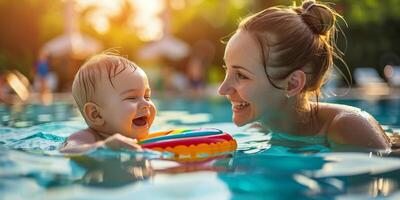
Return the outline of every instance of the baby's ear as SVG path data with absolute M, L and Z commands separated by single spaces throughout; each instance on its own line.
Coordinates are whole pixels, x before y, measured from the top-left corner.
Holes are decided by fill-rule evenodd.
M 89 102 L 85 104 L 83 109 L 87 122 L 95 126 L 102 126 L 105 122 L 102 116 L 101 115 L 101 109 L 97 104 L 90 102 Z
M 289 75 L 287 84 L 286 95 L 289 97 L 294 96 L 298 94 L 302 91 L 305 86 L 306 82 L 306 77 L 305 73 L 301 70 L 296 70 Z

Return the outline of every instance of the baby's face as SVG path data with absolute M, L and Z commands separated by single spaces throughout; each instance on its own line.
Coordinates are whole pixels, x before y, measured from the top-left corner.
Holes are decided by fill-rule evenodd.
M 130 138 L 141 138 L 147 135 L 155 117 L 156 111 L 155 107 L 150 98 L 151 92 L 146 74 L 142 69 L 138 68 L 135 70 L 131 68 L 126 68 L 126 69 L 114 77 L 111 77 L 114 88 L 111 84 L 107 76 L 107 75 L 102 76 L 99 82 L 99 86 L 96 90 L 96 102 L 101 108 L 101 114 L 105 122 L 103 127 L 99 127 L 101 132 L 111 135 L 115 133 L 119 133 Z

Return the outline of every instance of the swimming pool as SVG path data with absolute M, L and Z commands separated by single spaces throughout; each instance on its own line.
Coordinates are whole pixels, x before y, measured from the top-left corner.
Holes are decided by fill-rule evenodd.
M 153 127 L 153 131 L 177 128 L 215 127 L 233 134 L 238 142 L 238 150 L 235 155 L 198 163 L 180 163 L 160 159 L 160 154 L 153 152 L 115 152 L 105 149 L 100 149 L 84 155 L 65 157 L 56 151 L 67 136 L 86 126 L 75 107 L 68 101 L 60 101 L 48 106 L 32 104 L 9 107 L 0 104 L 0 199 L 169 199 L 354 199 L 365 199 L 374 197 L 392 199 L 400 199 L 400 158 L 395 156 L 387 156 L 374 152 L 335 152 L 321 144 L 322 137 L 293 137 L 277 133 L 270 134 L 259 132 L 248 127 L 235 127 L 231 122 L 230 103 L 218 98 L 201 100 L 169 99 L 155 100 L 159 112 Z M 373 114 L 385 127 L 389 132 L 398 131 L 400 127 L 400 100 L 333 100 L 334 101 L 359 107 Z

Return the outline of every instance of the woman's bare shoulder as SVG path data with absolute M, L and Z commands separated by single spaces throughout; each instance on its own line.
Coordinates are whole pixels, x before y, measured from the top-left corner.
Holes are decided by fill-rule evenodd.
M 331 103 L 319 103 L 319 110 L 321 110 L 323 112 L 327 112 L 335 115 L 338 114 L 346 112 L 347 113 L 357 113 L 361 111 L 363 111 L 362 110 L 356 107 L 351 106 L 347 105 Z
M 390 143 L 384 131 L 380 125 L 375 119 L 374 117 L 367 112 L 355 107 L 343 105 L 335 104 L 321 104 L 321 113 L 329 122 L 326 133 L 329 139 L 337 143 L 342 144 L 347 144 L 365 147 L 370 148 L 376 148 L 383 149 L 390 148 Z

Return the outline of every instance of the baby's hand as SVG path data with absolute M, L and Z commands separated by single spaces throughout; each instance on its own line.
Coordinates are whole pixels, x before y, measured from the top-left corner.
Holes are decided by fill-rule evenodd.
M 132 139 L 117 133 L 110 137 L 106 139 L 103 143 L 103 145 L 113 150 L 127 149 L 134 150 L 140 150 L 142 149 L 140 145 L 138 145 L 136 140 L 134 139 Z

